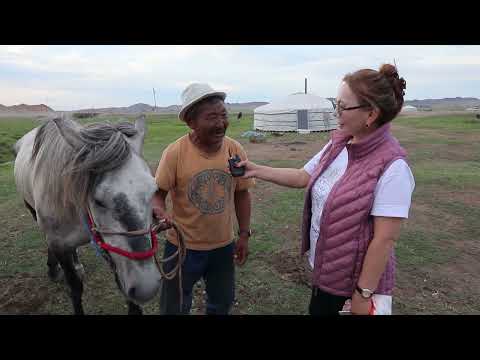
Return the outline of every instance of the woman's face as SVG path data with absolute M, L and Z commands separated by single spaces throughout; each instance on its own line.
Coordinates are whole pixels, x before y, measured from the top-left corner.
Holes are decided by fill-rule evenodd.
M 338 121 L 338 128 L 350 135 L 355 137 L 363 134 L 368 131 L 367 123 L 370 125 L 371 108 L 368 104 L 359 102 L 359 101 L 346 82 L 342 82 L 339 88 L 336 100 L 336 109 Z

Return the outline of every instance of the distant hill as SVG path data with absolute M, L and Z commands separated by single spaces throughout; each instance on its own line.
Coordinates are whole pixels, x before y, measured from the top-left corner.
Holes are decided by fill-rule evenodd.
M 142 103 L 138 103 L 130 106 L 126 108 L 127 112 L 138 113 L 149 112 L 153 112 L 155 108 L 147 104 Z
M 474 107 L 480 106 L 480 99 L 471 97 L 458 97 L 454 98 L 410 100 L 406 100 L 404 105 L 411 105 L 420 108 L 428 108 L 434 111 L 443 111 L 447 110 L 458 111 L 462 111 Z M 71 112 L 85 112 L 107 114 L 131 114 L 146 113 L 175 114 L 179 112 L 181 107 L 180 105 L 172 105 L 164 107 L 157 107 L 156 109 L 151 105 L 143 103 L 138 103 L 127 107 L 119 107 L 99 108 L 76 110 Z M 53 109 L 43 104 L 35 105 L 31 105 L 23 104 L 11 106 L 7 106 L 0 104 L 0 113 L 21 113 L 25 112 L 38 113 L 56 112 Z M 258 107 L 267 104 L 267 102 L 227 103 L 226 104 L 228 111 L 233 112 L 251 112 Z M 328 98 L 326 99 L 334 100 L 334 98 Z
M 464 110 L 468 108 L 480 105 L 480 99 L 474 98 L 465 98 L 458 97 L 454 98 L 433 99 L 415 100 L 409 100 L 405 101 L 405 105 L 409 105 L 414 106 L 418 108 L 430 108 L 434 111 L 439 110 Z
M 1 104 L 0 105 L 0 111 L 3 112 L 54 112 L 54 110 L 47 106 L 43 104 L 35 105 L 19 104 L 21 105 L 5 106 Z
M 96 108 L 92 109 L 87 109 L 77 110 L 73 112 L 106 113 L 133 114 L 134 113 L 154 113 L 152 112 L 167 114 L 175 114 L 179 112 L 182 106 L 178 105 L 172 105 L 165 107 L 156 107 L 156 112 L 154 107 L 150 105 L 142 103 L 138 103 L 127 107 Z M 257 107 L 268 103 L 264 102 L 259 102 L 237 103 L 230 103 L 226 102 L 227 110 L 232 112 L 245 111 L 253 111 Z
M 73 112 L 104 113 L 112 113 L 127 114 L 142 113 L 146 113 L 153 112 L 154 108 L 147 104 L 142 103 L 138 103 L 127 107 L 119 107 L 99 108 L 95 108 L 76 110 Z

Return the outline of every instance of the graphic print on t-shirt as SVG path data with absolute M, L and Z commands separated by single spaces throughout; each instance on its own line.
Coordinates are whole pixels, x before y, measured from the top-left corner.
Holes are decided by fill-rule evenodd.
M 330 167 L 325 171 L 325 175 L 318 178 L 312 190 L 312 210 L 315 212 L 312 223 L 318 231 L 321 216 L 325 202 L 331 190 L 340 177 L 343 175 L 344 171 L 343 167 Z
M 230 200 L 232 183 L 232 179 L 230 175 L 223 171 L 215 169 L 208 169 L 198 173 L 192 178 L 188 187 L 188 198 L 193 205 L 200 210 L 202 214 L 215 214 L 222 213 L 225 208 L 225 203 Z

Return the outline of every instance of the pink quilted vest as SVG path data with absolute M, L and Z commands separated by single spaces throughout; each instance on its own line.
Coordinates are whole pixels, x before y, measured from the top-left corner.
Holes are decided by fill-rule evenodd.
M 352 138 L 339 131 L 334 131 L 331 137 L 332 143 L 325 151 L 317 168 L 311 178 L 306 190 L 302 228 L 302 254 L 309 250 L 310 244 L 309 238 L 311 222 L 311 191 L 316 180 L 346 146 L 348 153 L 348 165 L 345 173 L 334 185 L 325 203 L 320 222 L 320 232 L 316 247 L 313 274 L 313 285 L 333 295 L 351 296 L 358 280 L 369 243 L 373 237 L 373 218 L 370 214 L 373 205 L 375 188 L 380 177 L 393 161 L 406 158 L 406 153 L 395 138 L 390 134 L 390 124 L 385 124 L 360 142 L 352 144 L 347 143 Z M 374 293 L 391 295 L 394 286 L 395 268 L 395 257 L 393 248 L 386 268 Z

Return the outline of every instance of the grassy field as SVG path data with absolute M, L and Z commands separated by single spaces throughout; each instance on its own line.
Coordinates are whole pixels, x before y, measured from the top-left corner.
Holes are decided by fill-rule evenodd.
M 480 141 L 480 122 L 474 120 L 474 114 L 436 117 L 400 117 L 394 122 L 393 132 L 407 151 L 416 182 L 410 217 L 403 226 L 401 237 L 396 245 L 398 268 L 393 310 L 395 314 L 480 314 L 480 282 L 477 275 L 480 271 L 480 244 Z M 303 190 L 287 189 L 258 180 L 253 193 L 252 227 L 255 233 L 250 242 L 250 256 L 246 266 L 237 269 L 237 298 L 233 314 L 306 314 L 309 298 L 309 274 L 299 253 L 299 230 L 303 199 Z M 13 119 L 3 118 L 0 122 L 0 249 L 0 314 L 71 314 L 71 307 L 65 286 L 49 282 L 46 273 L 46 245 L 33 220 L 14 190 L 11 146 L 14 141 L 39 123 L 33 120 L 18 118 Z M 227 134 L 241 142 L 252 160 L 273 166 L 300 167 L 328 142 L 328 133 L 319 133 L 306 135 L 288 134 L 279 137 L 268 135 L 266 143 L 254 144 L 241 137 L 242 132 L 251 129 L 253 120 L 251 114 L 238 121 L 233 119 Z M 126 314 L 126 307 L 107 266 L 88 246 L 79 251 L 86 270 L 84 301 L 85 311 L 90 314 Z M 173 116 L 149 116 L 144 154 L 151 167 L 155 169 L 163 150 L 168 144 L 187 132 L 187 127 Z M 200 282 L 195 290 L 193 313 L 203 313 L 203 286 Z M 156 314 L 159 304 L 153 302 L 145 307 L 145 314 Z

